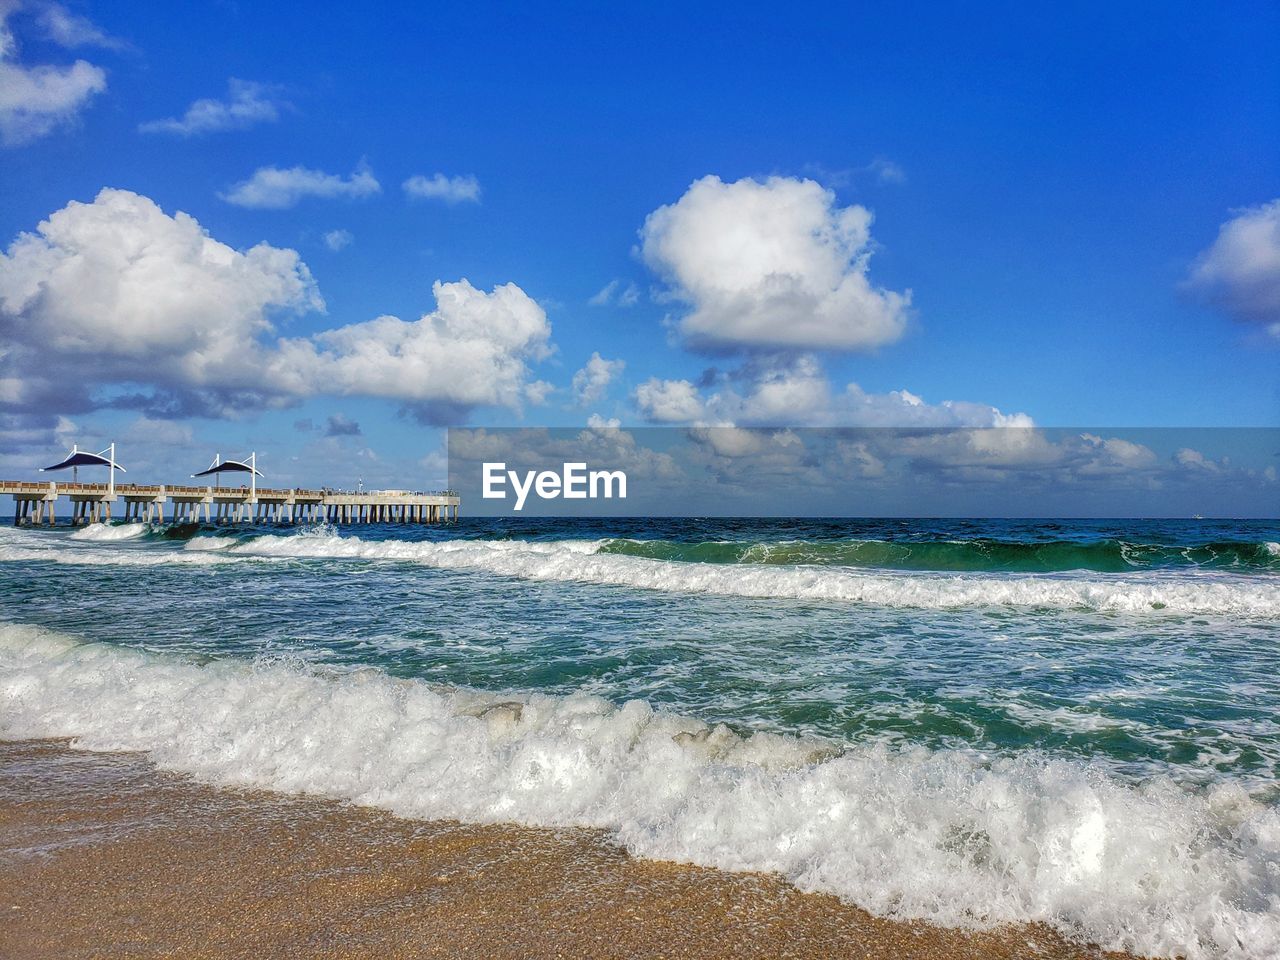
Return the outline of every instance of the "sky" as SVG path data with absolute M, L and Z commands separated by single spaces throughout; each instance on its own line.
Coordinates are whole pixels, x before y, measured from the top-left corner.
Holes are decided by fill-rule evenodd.
M 1236 427 L 1280 425 L 1280 13 L 1274 4 L 1075 5 L 1050 11 L 1030 4 L 664 5 L 609 12 L 594 4 L 200 4 L 0 2 L 0 472 L 24 477 L 70 448 L 119 444 L 120 460 L 140 479 L 174 482 L 213 459 L 256 451 L 269 483 L 425 487 L 442 482 L 448 426 L 891 426 Z

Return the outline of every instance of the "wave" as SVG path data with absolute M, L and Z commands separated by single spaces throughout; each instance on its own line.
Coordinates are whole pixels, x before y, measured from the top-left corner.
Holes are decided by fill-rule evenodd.
M 98 566 L 149 566 L 311 560 L 381 560 L 420 564 L 441 569 L 473 570 L 529 580 L 606 585 L 675 593 L 868 605 L 895 608 L 944 609 L 998 607 L 1150 614 L 1153 610 L 1179 614 L 1274 618 L 1280 615 L 1280 580 L 1264 575 L 1244 576 L 1235 571 L 1135 570 L 1123 575 L 1082 571 L 1035 574 L 989 571 L 946 573 L 934 571 L 872 570 L 852 566 L 799 563 L 712 563 L 650 558 L 617 552 L 618 540 L 457 540 L 435 541 L 372 540 L 336 535 L 330 527 L 321 526 L 286 535 L 196 536 L 176 549 L 161 536 L 144 549 L 113 549 L 109 542 L 69 546 L 69 539 L 18 531 L 0 531 L 0 562 L 29 561 Z
M 225 550 L 236 546 L 242 542 L 236 538 L 228 536 L 196 536 L 186 541 L 183 546 L 184 551 L 195 553 L 208 553 Z
M 151 567 L 178 564 L 202 565 L 217 562 L 223 558 L 210 554 L 193 553 L 188 554 L 170 549 L 146 547 L 139 549 L 132 543 L 125 549 L 111 549 L 114 545 L 137 540 L 138 546 L 148 541 L 154 541 L 153 546 L 168 542 L 163 532 L 139 523 L 117 525 L 97 524 L 81 528 L 66 536 L 40 531 L 0 528 L 0 562 L 31 562 L 81 566 L 108 566 Z
M 95 523 L 79 528 L 69 535 L 69 539 L 77 541 L 102 542 L 113 542 L 137 539 L 145 536 L 152 532 L 152 528 L 147 524 L 139 522 L 121 523 L 123 524 Z
M 1280 614 L 1280 583 L 1185 572 L 1163 576 L 1148 571 L 1128 577 L 1106 576 L 954 575 L 884 571 L 876 573 L 845 567 L 689 563 L 604 552 L 613 541 L 499 541 L 455 540 L 439 542 L 373 541 L 333 535 L 321 530 L 309 535 L 257 537 L 221 554 L 262 557 L 380 559 L 416 562 L 442 568 L 468 568 L 527 579 L 602 584 L 673 592 L 761 598 L 775 598 L 936 609 L 995 606 L 1134 612 L 1165 610 L 1182 613 L 1274 617 Z
M 638 856 L 781 874 L 802 889 L 831 892 L 878 914 L 964 927 L 1042 921 L 1075 938 L 1150 955 L 1261 959 L 1280 951 L 1280 814 L 1227 783 L 1197 793 L 1162 779 L 1130 784 L 1097 767 L 1036 754 L 992 759 L 971 751 L 828 743 L 761 733 L 745 735 L 634 701 L 618 706 L 594 697 L 481 693 L 392 678 L 376 670 L 328 671 L 280 662 L 195 661 L 101 644 L 84 644 L 40 628 L 0 625 L 0 737 L 73 737 L 86 750 L 146 750 L 158 765 L 208 781 L 341 798 L 415 818 L 603 828 Z
M 725 564 L 794 564 L 837 565 L 940 572 L 1128 572 L 1136 570 L 1182 568 L 1242 570 L 1280 570 L 1280 544 L 1270 542 L 1222 541 L 1191 545 L 1148 544 L 1109 539 L 1085 542 L 1068 540 L 1018 541 L 977 538 L 965 540 L 943 541 L 828 540 L 824 541 L 698 541 L 613 539 L 602 544 L 601 553 L 670 561 Z

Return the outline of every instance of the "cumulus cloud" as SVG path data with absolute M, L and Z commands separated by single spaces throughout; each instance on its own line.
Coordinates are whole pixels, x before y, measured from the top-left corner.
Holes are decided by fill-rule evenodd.
M 531 404 L 537 406 L 545 404 L 551 394 L 555 392 L 556 387 L 548 381 L 536 380 L 526 384 L 523 388 L 524 399 Z
M 487 294 L 464 280 L 452 283 L 437 282 L 432 286 L 438 307 L 415 322 L 387 316 L 326 331 L 311 337 L 281 340 L 264 365 L 267 379 L 292 396 L 319 393 L 373 396 L 401 401 L 427 423 L 458 422 L 471 407 L 492 405 L 519 408 L 525 396 L 527 361 L 546 358 L 551 327 L 542 308 L 514 283 L 500 285 Z
M 94 96 L 106 89 L 106 74 L 102 68 L 81 60 L 69 65 L 26 65 L 19 62 L 17 42 L 9 25 L 9 18 L 20 4 L 0 4 L 0 142 L 7 146 L 19 146 L 44 137 L 60 126 L 71 123 Z M 43 16 L 54 18 L 45 24 L 51 38 L 65 46 L 73 46 L 91 42 L 89 30 L 105 41 L 105 36 L 87 21 L 73 17 L 60 7 L 52 6 L 44 9 Z
M 640 232 L 642 255 L 647 263 L 671 282 L 671 295 L 692 308 L 680 321 L 680 329 L 691 346 L 714 350 L 794 349 L 868 350 L 898 339 L 905 329 L 911 295 L 874 287 L 868 277 L 872 214 L 861 206 L 838 207 L 834 194 L 811 180 L 780 177 L 724 183 L 714 175 L 695 181 L 678 201 L 650 213 Z
M 279 337 L 275 323 L 282 314 L 325 309 L 316 284 L 296 252 L 261 244 L 242 252 L 212 239 L 190 215 L 168 215 L 149 199 L 127 191 L 106 189 L 91 203 L 73 202 L 15 240 L 0 258 L 0 332 L 10 348 L 0 361 L 0 406 L 15 411 L 75 412 L 106 403 L 140 408 L 154 415 L 189 413 L 229 416 L 318 395 L 378 396 L 398 401 L 424 420 L 448 423 L 478 405 L 521 406 L 528 385 L 528 361 L 545 358 L 551 329 L 542 308 L 513 283 L 482 292 L 465 280 L 433 285 L 437 307 L 414 322 L 387 316 L 302 337 Z
M 322 238 L 325 245 L 330 251 L 337 252 L 342 250 L 351 245 L 354 240 L 353 234 L 345 229 L 335 229 L 325 233 Z
M 1210 473 L 1220 472 L 1226 467 L 1224 463 L 1207 458 L 1203 453 L 1192 448 L 1180 448 L 1174 454 L 1173 459 L 1178 466 L 1191 471 L 1202 471 Z
M 186 137 L 233 130 L 242 130 L 259 123 L 275 122 L 279 119 L 280 110 L 288 104 L 279 98 L 275 89 L 266 85 L 232 78 L 228 84 L 228 94 L 224 100 L 209 98 L 198 99 L 189 106 L 181 118 L 170 118 L 146 122 L 139 125 L 139 131 L 145 133 L 168 133 Z
M 478 179 L 473 175 L 461 175 L 450 177 L 442 173 L 437 173 L 430 177 L 419 175 L 412 176 L 403 182 L 402 188 L 409 198 L 416 199 L 439 200 L 449 204 L 480 201 L 481 189 Z
M 1111 482 L 1118 479 L 1148 484 L 1170 474 L 1177 464 L 1163 461 L 1148 446 L 1125 438 L 1049 431 L 1038 428 L 848 428 L 804 430 L 728 427 L 694 427 L 688 431 L 689 438 L 716 459 L 715 470 L 755 480 L 802 480 L 810 488 L 840 483 L 851 477 L 900 483 L 932 477 L 965 485 L 1019 481 L 1043 483 Z
M 348 178 L 299 166 L 283 169 L 271 166 L 258 168 L 251 177 L 232 186 L 221 198 L 237 206 L 256 209 L 285 209 L 293 207 L 302 199 L 308 197 L 335 198 L 361 198 L 380 193 L 381 185 L 368 168 L 361 164 Z
M 92 203 L 72 202 L 40 224 L 35 233 L 22 233 L 0 258 L 0 324 L 16 351 L 11 367 L 27 377 L 26 388 L 37 402 L 45 389 L 81 390 L 92 375 L 104 380 L 202 388 L 253 389 L 254 377 L 243 362 L 247 346 L 272 329 L 271 311 L 323 309 L 323 302 L 309 271 L 295 252 L 261 244 L 241 253 L 211 238 L 192 217 L 181 212 L 170 218 L 153 201 L 128 191 L 104 189 Z
M 593 353 L 586 364 L 573 375 L 572 387 L 577 403 L 582 406 L 587 406 L 600 400 L 613 380 L 625 367 L 625 362 L 621 360 L 610 360 L 602 358 L 598 351 Z
M 687 380 L 665 380 L 652 378 L 636 387 L 633 397 L 637 409 L 648 422 L 663 424 L 689 423 L 701 420 L 704 415 L 704 406 L 696 386 Z
M 624 282 L 619 279 L 613 279 L 596 294 L 589 299 L 588 303 L 592 306 L 605 306 L 613 304 L 622 307 L 632 307 L 639 301 L 640 292 L 637 286 L 632 282 Z
M 701 387 L 687 380 L 649 380 L 632 394 L 640 416 L 652 423 L 764 427 L 809 426 L 838 427 L 1029 427 L 1034 421 L 1024 413 L 1006 414 L 987 404 L 950 400 L 932 405 L 906 389 L 873 395 L 852 382 L 840 389 L 833 385 L 815 356 L 801 355 L 793 357 L 774 357 L 754 359 L 725 374 L 717 374 Z
M 1197 258 L 1187 282 L 1188 289 L 1240 320 L 1265 324 L 1273 336 L 1280 337 L 1280 198 L 1267 203 L 1238 211 L 1234 217 L 1222 225 L 1214 243 Z

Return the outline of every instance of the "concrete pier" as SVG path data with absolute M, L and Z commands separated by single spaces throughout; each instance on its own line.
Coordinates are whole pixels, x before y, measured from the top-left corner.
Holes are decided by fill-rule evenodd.
M 122 520 L 145 522 L 286 524 L 327 522 L 337 524 L 368 523 L 434 523 L 458 520 L 461 499 L 451 492 L 427 493 L 401 491 L 352 492 L 306 489 L 235 488 L 168 485 L 115 484 L 114 495 L 107 484 L 0 481 L 0 494 L 14 498 L 14 525 L 55 525 L 58 498 L 70 500 L 72 525 L 111 520 L 114 504 L 123 506 Z

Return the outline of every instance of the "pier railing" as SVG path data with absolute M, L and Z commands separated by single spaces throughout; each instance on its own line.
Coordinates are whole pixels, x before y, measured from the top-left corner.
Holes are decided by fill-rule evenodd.
M 66 496 L 72 502 L 72 524 L 112 519 L 112 504 L 124 500 L 124 519 L 151 522 L 187 522 L 318 523 L 432 523 L 459 519 L 460 499 L 455 492 L 357 491 L 298 488 L 265 488 L 135 484 L 65 483 L 16 480 L 0 482 L 0 495 L 10 495 L 15 503 L 14 524 L 55 524 L 58 499 Z

